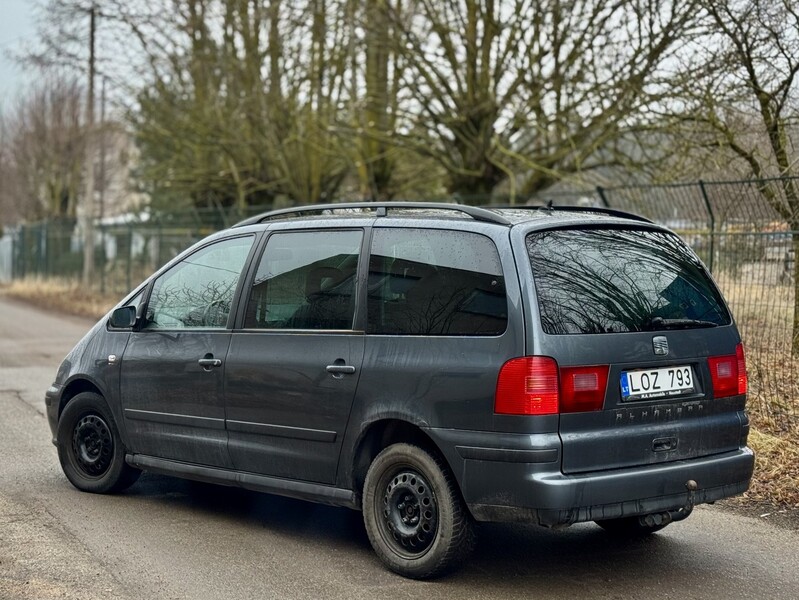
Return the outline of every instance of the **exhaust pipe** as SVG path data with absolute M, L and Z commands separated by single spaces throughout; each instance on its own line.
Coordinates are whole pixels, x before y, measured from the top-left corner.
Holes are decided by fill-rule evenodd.
M 692 512 L 694 508 L 695 497 L 695 493 L 698 488 L 698 484 L 693 480 L 688 480 L 685 485 L 688 492 L 688 497 L 685 505 L 679 509 L 650 514 L 639 517 L 640 524 L 650 527 L 663 526 L 686 519 Z

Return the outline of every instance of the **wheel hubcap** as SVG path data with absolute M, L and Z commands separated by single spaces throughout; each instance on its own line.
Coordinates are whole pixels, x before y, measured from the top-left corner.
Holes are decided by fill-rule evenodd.
M 383 524 L 396 550 L 407 555 L 417 556 L 427 551 L 434 540 L 437 527 L 438 508 L 431 487 L 424 477 L 412 470 L 402 470 L 389 479 L 385 486 L 383 498 Z
M 73 430 L 72 446 L 78 467 L 87 475 L 93 477 L 99 477 L 105 474 L 111 464 L 114 446 L 109 426 L 101 416 L 94 414 L 83 416 Z

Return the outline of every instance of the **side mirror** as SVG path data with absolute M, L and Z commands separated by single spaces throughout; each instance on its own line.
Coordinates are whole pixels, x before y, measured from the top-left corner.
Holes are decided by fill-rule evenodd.
M 109 320 L 111 327 L 118 328 L 130 328 L 134 326 L 137 320 L 136 307 L 132 306 L 126 306 L 115 309 L 112 313 Z

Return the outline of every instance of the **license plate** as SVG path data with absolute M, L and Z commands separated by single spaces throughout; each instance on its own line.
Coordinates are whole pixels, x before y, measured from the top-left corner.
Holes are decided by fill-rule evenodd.
M 695 391 L 694 374 L 691 366 L 673 366 L 658 369 L 627 371 L 621 373 L 621 391 L 623 400 L 639 400 L 673 396 Z

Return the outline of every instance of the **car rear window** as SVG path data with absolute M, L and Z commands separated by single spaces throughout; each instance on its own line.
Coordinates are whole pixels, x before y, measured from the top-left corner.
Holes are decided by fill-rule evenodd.
M 729 324 L 731 319 L 718 291 L 695 254 L 674 234 L 652 230 L 602 229 L 565 229 L 530 233 L 527 238 L 527 248 L 532 267 L 543 329 L 548 334 L 590 334 L 712 327 Z

